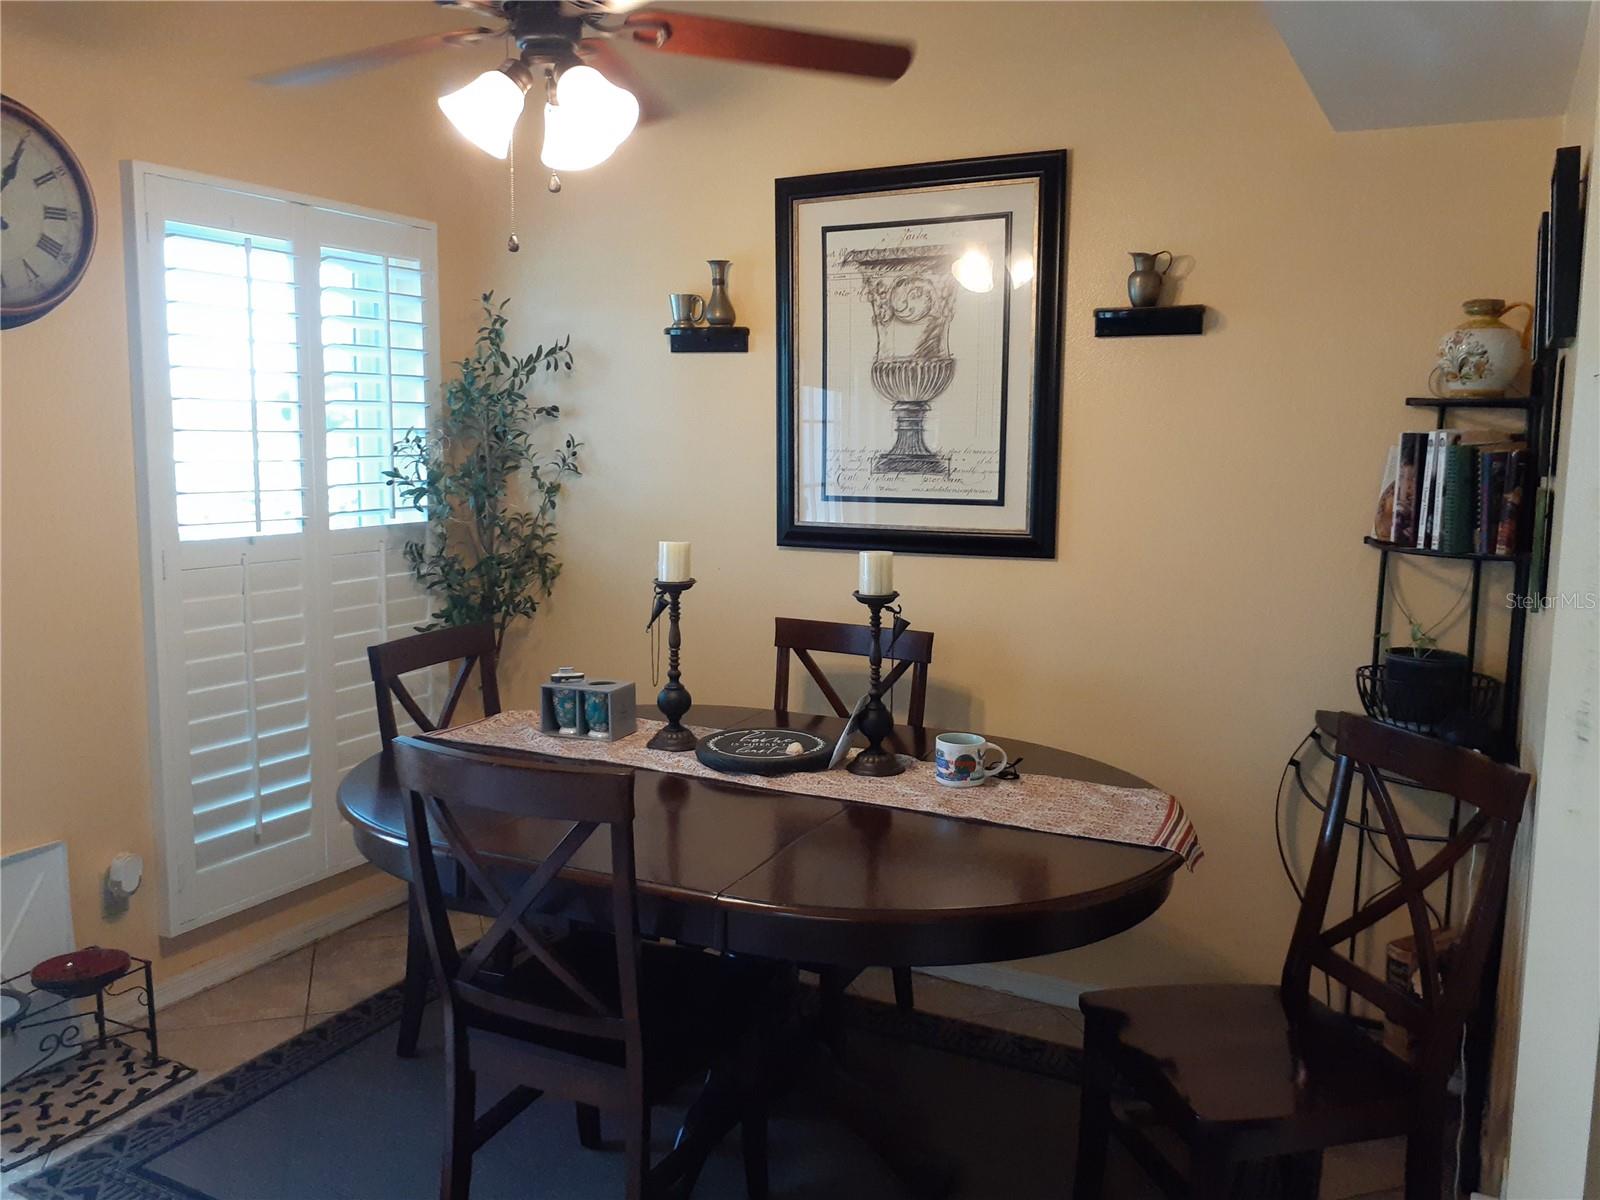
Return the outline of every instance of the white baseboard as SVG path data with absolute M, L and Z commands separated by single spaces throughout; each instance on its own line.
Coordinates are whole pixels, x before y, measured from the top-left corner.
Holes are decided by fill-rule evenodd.
M 156 973 L 157 1024 L 159 1030 L 161 1009 L 228 981 L 387 910 L 405 900 L 405 884 L 397 882 L 392 889 L 387 889 L 370 898 L 281 931 L 273 936 L 234 952 L 216 957 L 188 970 L 172 974 Z M 133 1023 L 143 1023 L 143 1003 L 130 993 L 121 1002 L 107 1007 L 108 1016 Z
M 1026 999 L 1065 1008 L 1076 1009 L 1080 997 L 1088 988 L 1068 980 L 1002 964 L 979 964 L 966 966 L 916 969 L 921 973 L 1017 996 Z

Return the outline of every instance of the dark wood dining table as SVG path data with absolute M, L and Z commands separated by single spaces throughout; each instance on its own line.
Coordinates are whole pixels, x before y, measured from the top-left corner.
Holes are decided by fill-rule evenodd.
M 985 963 L 1037 956 L 1097 942 L 1138 924 L 1165 902 L 1182 859 L 1166 849 L 1068 836 L 886 807 L 743 786 L 736 777 L 711 779 L 640 769 L 635 774 L 635 835 L 641 933 L 721 951 L 797 963 L 846 981 L 868 966 L 907 967 Z M 350 770 L 338 789 L 338 801 L 365 858 L 391 875 L 409 878 L 402 796 L 388 755 L 380 752 Z M 532 871 L 556 843 L 560 830 L 545 823 L 486 817 L 462 823 L 485 863 L 510 883 Z M 1024 771 L 1134 788 L 1151 786 L 1135 775 L 1065 750 L 993 735 Z M 771 710 L 700 705 L 685 720 L 702 728 L 785 727 L 839 737 L 843 719 L 791 713 L 781 722 Z M 605 908 L 590 903 L 608 877 L 609 847 L 603 835 L 592 838 L 567 867 L 572 910 L 550 914 L 586 921 Z M 901 726 L 894 731 L 894 749 L 921 758 L 930 757 L 938 730 Z
M 1182 859 L 1170 850 L 1069 836 L 741 785 L 736 777 L 714 780 L 639 769 L 635 783 L 635 837 L 642 932 L 723 951 L 849 969 L 873 966 L 940 966 L 1001 961 L 1041 955 L 1101 941 L 1144 920 L 1164 902 Z M 387 755 L 375 754 L 350 771 L 338 789 L 339 805 L 365 858 L 391 875 L 408 878 L 403 802 Z M 511 872 L 532 870 L 554 845 L 560 830 L 537 822 L 502 821 L 492 827 L 468 825 L 467 831 L 488 862 Z M 994 735 L 1025 771 L 1130 787 L 1151 786 L 1128 772 L 1064 750 Z M 717 728 L 779 724 L 770 709 L 696 706 L 690 723 Z M 610 847 L 597 836 L 570 866 L 573 879 L 604 880 Z M 893 739 L 899 751 L 927 758 L 939 730 L 899 727 Z M 782 726 L 838 736 L 842 720 L 791 713 Z

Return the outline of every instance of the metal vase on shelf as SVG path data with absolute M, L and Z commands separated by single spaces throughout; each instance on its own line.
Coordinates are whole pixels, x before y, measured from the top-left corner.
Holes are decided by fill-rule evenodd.
M 735 321 L 735 311 L 727 292 L 728 277 L 732 260 L 707 260 L 712 275 L 711 290 L 704 307 L 704 319 L 709 326 L 732 326 Z

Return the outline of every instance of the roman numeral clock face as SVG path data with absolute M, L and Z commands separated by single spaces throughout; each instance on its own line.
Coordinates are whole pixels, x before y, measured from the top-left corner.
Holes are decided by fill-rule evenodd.
M 66 298 L 82 276 L 94 247 L 95 226 L 93 197 L 80 163 L 59 136 L 30 110 L 6 96 L 0 116 L 0 329 L 35 321 Z

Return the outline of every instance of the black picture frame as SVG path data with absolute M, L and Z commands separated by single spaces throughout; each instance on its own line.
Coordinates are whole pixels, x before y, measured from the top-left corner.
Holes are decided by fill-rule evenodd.
M 1545 363 L 1552 350 L 1550 325 L 1551 321 L 1549 293 L 1550 275 L 1550 212 L 1544 212 L 1540 218 L 1537 239 L 1534 311 L 1531 324 L 1531 362 L 1536 366 Z
M 778 333 L 777 408 L 777 544 L 784 547 L 885 550 L 942 555 L 1046 559 L 1056 557 L 1061 429 L 1062 328 L 1065 275 L 1065 239 L 1068 153 L 1063 149 L 781 178 L 775 181 L 775 215 Z M 1037 180 L 1036 238 L 1032 313 L 1033 361 L 1025 532 L 931 530 L 890 525 L 801 524 L 796 515 L 796 399 L 795 296 L 796 276 L 795 211 L 801 202 L 891 193 L 964 188 L 975 183 Z
M 1548 349 L 1567 348 L 1577 336 L 1584 218 L 1584 207 L 1581 192 L 1581 149 L 1571 145 L 1557 150 L 1551 177 L 1549 249 L 1547 275 L 1544 288 L 1548 316 L 1543 321 L 1543 346 Z

